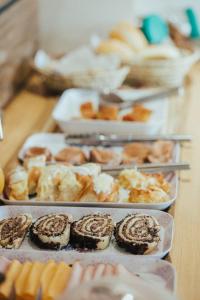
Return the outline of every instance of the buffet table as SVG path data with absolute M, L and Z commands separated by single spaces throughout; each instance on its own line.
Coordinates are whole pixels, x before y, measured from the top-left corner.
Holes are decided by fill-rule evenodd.
M 200 208 L 199 169 L 200 135 L 198 126 L 200 106 L 199 97 L 200 89 L 199 85 L 200 65 L 197 65 L 192 71 L 189 78 L 190 83 L 186 91 L 187 99 L 187 103 L 181 107 L 182 115 L 187 111 L 187 118 L 183 118 L 184 120 L 180 129 L 181 133 L 188 133 L 193 136 L 193 140 L 192 144 L 186 144 L 182 150 L 182 160 L 190 162 L 192 170 L 188 172 L 182 172 L 180 179 L 180 192 L 175 205 L 170 211 L 175 216 L 175 233 L 173 247 L 169 257 L 177 271 L 177 284 L 178 296 L 183 300 L 190 299 L 194 300 L 199 299 L 200 291 L 200 287 L 199 283 L 200 277 L 200 266 L 197 265 L 199 261 L 200 237 L 198 233 L 200 226 L 200 221 L 199 214 Z M 0 164 L 3 168 L 9 168 L 15 164 L 18 151 L 27 136 L 35 132 L 42 131 L 57 131 L 56 126 L 50 116 L 53 108 L 56 102 L 56 97 L 43 97 L 23 90 L 18 93 L 10 104 L 5 108 L 4 117 L 4 130 L 5 138 L 0 147 L 1 151 Z M 173 112 L 180 115 L 180 104 L 179 109 Z

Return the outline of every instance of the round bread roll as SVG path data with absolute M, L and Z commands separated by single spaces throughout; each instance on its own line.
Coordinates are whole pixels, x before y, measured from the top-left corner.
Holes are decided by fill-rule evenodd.
M 5 183 L 5 178 L 3 170 L 0 168 L 0 194 L 3 192 Z
M 117 39 L 125 43 L 129 46 L 130 46 L 133 51 L 137 52 L 147 47 L 148 43 L 144 35 L 140 29 L 135 27 L 132 24 L 124 22 L 122 23 L 120 23 L 111 31 L 109 36 L 114 39 Z
M 156 60 L 171 59 L 175 59 L 179 57 L 180 57 L 180 52 L 176 47 L 168 45 L 152 45 L 148 47 L 140 53 L 141 58 L 145 59 L 146 60 Z
M 127 63 L 131 61 L 132 60 L 134 56 L 134 52 L 132 50 L 128 45 L 121 41 L 116 39 L 110 39 L 106 40 L 103 40 L 96 49 L 96 53 L 99 54 L 114 54 L 120 57 L 120 58 L 123 63 Z

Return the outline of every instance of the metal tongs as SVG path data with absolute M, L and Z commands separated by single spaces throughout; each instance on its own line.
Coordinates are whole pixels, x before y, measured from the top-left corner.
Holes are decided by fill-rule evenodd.
M 183 142 L 188 142 L 192 139 L 190 135 L 179 134 L 175 135 L 135 135 L 121 136 L 114 134 L 107 135 L 103 134 L 84 134 L 80 135 L 66 135 L 65 138 L 66 143 L 70 145 L 80 146 L 84 145 L 91 146 L 118 146 L 122 145 L 126 143 L 136 142 L 148 142 L 160 140 L 166 141 Z
M 161 90 L 154 93 L 151 93 L 147 95 L 134 99 L 125 100 L 116 93 L 114 91 L 112 92 L 105 92 L 100 95 L 101 97 L 101 102 L 104 103 L 112 103 L 118 105 L 119 109 L 126 109 L 131 107 L 135 104 L 142 103 L 155 100 L 158 100 L 164 97 L 168 97 L 173 95 L 177 95 L 184 91 L 184 87 L 182 86 L 177 86 L 173 87 Z
M 181 163 L 158 163 L 140 164 L 141 165 L 134 164 L 124 165 L 124 164 L 114 167 L 104 166 L 102 167 L 102 171 L 106 172 L 113 175 L 117 175 L 118 173 L 124 169 L 136 169 L 145 172 L 168 172 L 173 171 L 188 170 L 190 169 L 190 165 L 188 163 L 184 162 L 179 162 Z

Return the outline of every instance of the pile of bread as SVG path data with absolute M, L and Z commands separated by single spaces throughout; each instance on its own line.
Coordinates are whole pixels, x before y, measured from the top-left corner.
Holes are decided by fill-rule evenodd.
M 100 165 L 92 163 L 84 164 L 81 166 L 70 166 L 62 163 L 50 164 L 46 164 L 46 159 L 44 155 L 38 156 L 26 159 L 23 166 L 18 166 L 9 172 L 7 176 L 4 192 L 5 196 L 10 200 L 28 200 L 34 197 L 39 201 L 92 202 L 163 202 L 169 200 L 170 186 L 162 175 L 143 174 L 133 169 L 129 170 L 124 170 L 120 172 L 117 179 L 108 174 L 102 173 Z
M 96 49 L 96 53 L 101 54 L 114 54 L 121 58 L 122 63 L 130 63 L 139 58 L 147 60 L 152 59 L 173 59 L 178 57 L 182 54 L 177 47 L 173 45 L 168 44 L 154 45 L 150 45 L 142 31 L 138 28 L 127 22 L 123 22 L 118 24 L 113 28 L 109 34 L 108 38 L 100 42 Z

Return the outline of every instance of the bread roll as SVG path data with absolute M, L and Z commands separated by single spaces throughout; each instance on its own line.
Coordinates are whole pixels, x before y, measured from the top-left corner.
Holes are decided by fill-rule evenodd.
M 102 41 L 96 49 L 96 53 L 99 54 L 114 54 L 120 57 L 120 58 L 123 63 L 127 63 L 131 61 L 134 57 L 134 53 L 130 47 L 125 43 L 119 40 L 115 39 L 108 39 L 103 41 Z
M 133 51 L 137 52 L 147 47 L 148 43 L 144 35 L 140 29 L 135 27 L 132 24 L 124 22 L 123 23 L 119 23 L 110 33 L 110 38 L 117 39 L 127 44 Z

